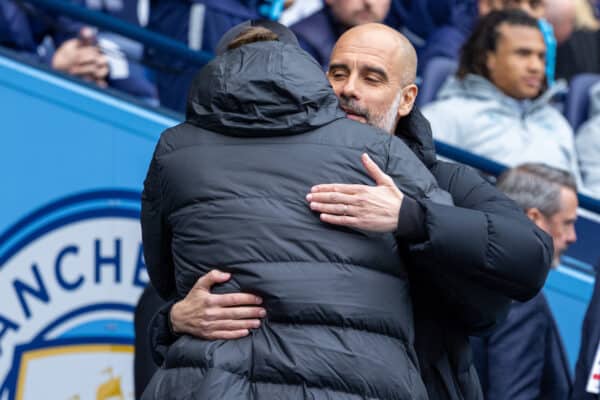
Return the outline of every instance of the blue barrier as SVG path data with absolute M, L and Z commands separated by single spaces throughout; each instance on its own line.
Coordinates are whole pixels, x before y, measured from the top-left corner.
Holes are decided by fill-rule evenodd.
M 439 155 L 473 167 L 486 173 L 496 176 L 500 175 L 503 171 L 507 169 L 507 166 L 457 147 L 439 141 L 435 141 L 436 150 Z M 578 195 L 580 208 L 600 214 L 600 200 L 588 196 L 580 193 Z

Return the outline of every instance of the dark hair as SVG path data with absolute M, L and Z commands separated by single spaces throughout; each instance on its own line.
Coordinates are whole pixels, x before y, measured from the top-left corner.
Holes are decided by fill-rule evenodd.
M 264 41 L 277 41 L 279 38 L 279 36 L 271 30 L 261 26 L 250 26 L 242 32 L 229 42 L 227 46 L 227 50 L 229 50 L 237 48 L 247 44 Z
M 456 76 L 462 80 L 467 74 L 474 74 L 482 76 L 489 80 L 490 78 L 488 69 L 486 64 L 488 52 L 495 52 L 500 34 L 498 30 L 501 24 L 531 27 L 539 30 L 539 26 L 537 20 L 521 10 L 517 9 L 508 9 L 510 10 L 493 11 L 480 19 L 471 35 L 461 50 L 459 66 Z
M 538 163 L 527 163 L 510 169 L 500 176 L 497 183 L 498 188 L 512 199 L 525 211 L 529 209 L 536 208 L 546 217 L 550 217 L 560 211 L 560 192 L 561 188 L 567 188 L 577 193 L 577 188 L 574 176 L 569 172 Z

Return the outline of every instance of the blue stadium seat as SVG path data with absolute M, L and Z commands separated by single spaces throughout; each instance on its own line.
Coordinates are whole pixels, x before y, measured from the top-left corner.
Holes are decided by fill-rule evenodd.
M 430 60 L 425 67 L 423 74 L 418 96 L 416 102 L 417 106 L 421 107 L 429 103 L 434 100 L 440 88 L 447 78 L 457 70 L 458 64 L 456 60 L 444 57 L 435 57 Z
M 575 132 L 577 131 L 578 127 L 588 119 L 589 107 L 589 90 L 594 83 L 600 81 L 600 74 L 592 74 L 587 73 L 577 75 L 572 79 L 570 85 L 565 104 L 564 113 L 565 116 Z

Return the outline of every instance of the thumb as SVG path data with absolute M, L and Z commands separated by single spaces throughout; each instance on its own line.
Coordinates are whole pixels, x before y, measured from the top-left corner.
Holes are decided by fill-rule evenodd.
M 199 289 L 203 290 L 210 291 L 213 285 L 225 282 L 230 279 L 231 275 L 230 273 L 226 273 L 218 270 L 212 270 L 206 274 L 198 279 L 194 285 L 194 289 Z
M 378 186 L 385 185 L 389 185 L 393 184 L 392 179 L 382 171 L 374 161 L 369 157 L 367 153 L 362 153 L 361 160 L 365 168 L 371 177 L 376 183 Z
M 82 44 L 86 46 L 93 45 L 95 44 L 96 37 L 96 33 L 94 29 L 90 27 L 86 26 L 85 26 L 80 29 L 79 34 L 79 39 L 81 40 Z

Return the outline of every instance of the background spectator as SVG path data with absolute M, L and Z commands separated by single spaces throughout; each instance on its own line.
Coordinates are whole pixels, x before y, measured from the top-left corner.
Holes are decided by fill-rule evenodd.
M 234 26 L 246 20 L 259 18 L 258 8 L 259 0 L 152 0 L 148 28 L 154 31 L 187 44 L 190 49 L 203 51 L 214 54 L 217 42 L 225 32 Z M 146 48 L 146 57 L 157 70 L 156 81 L 161 105 L 181 112 L 185 111 L 185 107 L 189 88 L 192 80 L 201 65 L 191 65 L 185 61 L 175 59 L 169 54 L 163 54 L 152 48 Z
M 435 137 L 445 142 L 460 146 L 470 151 L 508 165 L 516 165 L 526 162 L 543 162 L 555 167 L 567 170 L 579 178 L 579 172 L 572 131 L 567 120 L 548 102 L 559 89 L 558 84 L 544 93 L 545 45 L 536 19 L 519 10 L 492 12 L 482 19 L 463 49 L 457 76 L 449 79 L 439 93 L 439 100 L 424 107 L 424 113 L 431 123 Z
M 576 8 L 573 0 L 545 0 L 545 19 L 552 25 L 554 34 L 558 45 L 564 43 L 572 34 L 575 28 Z
M 301 46 L 319 62 L 326 69 L 334 45 L 340 35 L 350 28 L 362 24 L 372 22 L 382 22 L 390 10 L 390 0 L 325 0 L 325 4 L 322 9 L 290 27 L 296 35 Z
M 140 98 L 150 104 L 155 106 L 159 104 L 157 90 L 154 83 L 148 78 L 149 74 L 141 62 L 143 55 L 143 46 L 139 43 L 120 35 L 100 30 L 97 34 L 98 44 L 107 58 L 110 67 L 108 78 L 109 86 Z M 77 0 L 83 5 L 95 11 L 102 12 L 135 25 L 141 26 L 145 24 L 147 17 L 138 5 L 146 3 L 145 1 L 123 0 Z
M 5 0 L 0 3 L 0 44 L 17 52 L 30 61 L 44 63 L 57 70 L 65 72 L 105 87 L 108 74 L 108 61 L 95 43 L 95 36 L 93 31 L 89 29 L 84 29 L 84 25 L 66 18 L 45 12 L 27 3 Z
M 40 62 L 48 65 L 55 69 L 94 83 L 102 87 L 109 86 L 148 101 L 157 106 L 157 95 L 154 86 L 146 77 L 145 69 L 138 63 L 131 61 L 131 57 L 141 58 L 141 45 L 115 34 L 99 33 L 94 29 L 83 24 L 54 14 L 25 2 L 7 0 L 0 3 L 0 45 L 4 46 L 16 51 L 31 62 Z M 92 9 L 105 12 L 108 10 L 101 1 L 72 0 L 74 4 L 85 6 L 92 4 Z M 111 2 L 113 6 L 119 1 Z M 129 50 L 136 48 L 136 52 Z
M 576 11 L 575 24 L 575 31 L 567 41 L 558 46 L 557 51 L 557 60 L 556 71 L 557 77 L 570 80 L 574 76 L 581 73 L 600 73 L 600 35 L 598 18 L 598 8 L 600 3 L 596 0 L 575 0 Z
M 578 153 L 582 177 L 585 189 L 589 191 L 596 197 L 600 197 L 600 83 L 596 83 L 592 88 L 590 92 L 590 119 L 583 125 L 579 129 L 576 138 L 576 148 Z
M 567 400 L 571 390 L 571 380 L 568 362 L 562 341 L 556 323 L 544 294 L 541 292 L 531 300 L 523 303 L 513 302 L 507 318 L 488 336 L 481 338 L 472 338 L 472 345 L 479 375 L 486 400 L 508 399 L 513 400 Z M 549 167 L 542 164 L 525 164 L 510 170 L 499 178 L 498 187 L 519 204 L 530 219 L 553 238 L 555 254 L 553 264 L 558 265 L 561 255 L 576 239 L 574 224 L 577 216 L 577 190 L 574 178 L 567 172 Z
M 518 8 L 526 12 L 535 18 L 540 18 L 544 16 L 545 9 L 543 0 L 526 0 L 522 1 L 500 0 L 466 0 L 456 2 L 451 9 L 451 13 L 448 23 L 434 30 L 428 38 L 426 46 L 420 55 L 420 63 L 419 74 L 425 65 L 434 57 L 444 57 L 454 59 L 458 59 L 460 50 L 463 45 L 471 34 L 478 19 L 486 15 L 492 11 L 496 11 L 505 9 Z

